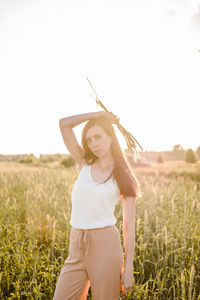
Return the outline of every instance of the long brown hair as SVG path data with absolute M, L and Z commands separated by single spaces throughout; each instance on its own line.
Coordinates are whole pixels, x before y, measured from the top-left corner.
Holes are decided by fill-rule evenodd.
M 120 195 L 123 195 L 124 198 L 129 196 L 136 197 L 139 195 L 139 183 L 125 156 L 122 151 L 115 133 L 114 126 L 113 128 L 112 123 L 107 117 L 101 117 L 89 120 L 84 127 L 82 133 L 82 144 L 84 151 L 84 158 L 87 164 L 90 165 L 94 163 L 98 158 L 89 148 L 86 141 L 86 134 L 89 129 L 95 125 L 101 126 L 108 136 L 110 136 L 112 140 L 111 147 L 111 152 L 114 162 L 114 168 L 109 176 L 103 183 L 105 183 L 112 175 L 116 181 L 120 190 Z

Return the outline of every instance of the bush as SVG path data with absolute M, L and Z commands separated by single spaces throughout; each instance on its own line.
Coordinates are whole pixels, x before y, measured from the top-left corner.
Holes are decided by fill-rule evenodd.
M 157 163 L 163 163 L 164 162 L 163 158 L 161 154 L 158 154 L 157 159 Z
M 40 158 L 39 158 L 42 163 L 46 163 L 50 162 L 59 161 L 61 160 L 63 155 L 61 154 L 40 154 Z
M 28 155 L 23 156 L 25 157 L 19 159 L 18 162 L 28 164 L 36 162 L 37 159 L 32 153 Z
M 197 158 L 200 159 L 200 147 L 199 145 L 196 151 Z
M 187 163 L 196 163 L 197 160 L 194 152 L 191 148 L 186 151 L 185 160 Z
M 72 156 L 70 154 L 69 156 L 61 161 L 61 165 L 62 165 L 66 168 L 68 168 L 76 165 L 76 163 Z

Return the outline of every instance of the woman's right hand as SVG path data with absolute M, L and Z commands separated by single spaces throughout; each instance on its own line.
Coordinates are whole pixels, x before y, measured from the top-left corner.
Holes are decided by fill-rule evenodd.
M 102 115 L 103 116 L 107 117 L 111 122 L 115 124 L 119 122 L 119 119 L 114 113 L 110 112 L 101 111 Z

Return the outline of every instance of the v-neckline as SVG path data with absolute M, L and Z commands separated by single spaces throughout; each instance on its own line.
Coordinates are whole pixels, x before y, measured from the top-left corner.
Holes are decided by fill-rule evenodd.
M 89 171 L 90 177 L 93 182 L 97 184 L 99 183 L 103 183 L 103 181 L 99 182 L 100 181 L 95 181 L 92 176 L 92 165 L 89 165 Z M 110 177 L 109 181 L 111 179 Z M 105 180 L 104 179 L 104 181 L 105 181 Z

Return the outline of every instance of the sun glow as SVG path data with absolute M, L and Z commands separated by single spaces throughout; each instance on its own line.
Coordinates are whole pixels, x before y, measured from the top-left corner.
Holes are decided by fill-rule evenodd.
M 199 12 L 198 3 L 186 1 L 182 4 L 166 1 L 163 5 L 157 1 L 94 1 L 65 1 L 47 2 L 43 0 L 39 2 L 20 2 L 9 1 L 10 5 L 1 2 L 0 36 L 2 43 L 0 48 L 1 60 L 0 78 L 2 85 L 0 92 L 1 104 L 1 153 L 63 153 L 67 151 L 60 134 L 58 123 L 60 118 L 70 115 L 100 110 L 95 103 L 95 96 L 84 76 L 88 76 L 95 88 L 99 97 L 108 109 L 120 117 L 121 124 L 136 137 L 145 150 L 171 150 L 174 144 L 182 144 L 183 148 L 197 147 L 199 142 L 197 139 L 198 119 L 200 56 L 197 34 L 199 27 L 196 16 Z M 74 129 L 80 141 L 82 125 Z M 120 137 L 121 142 L 125 147 L 125 141 Z

